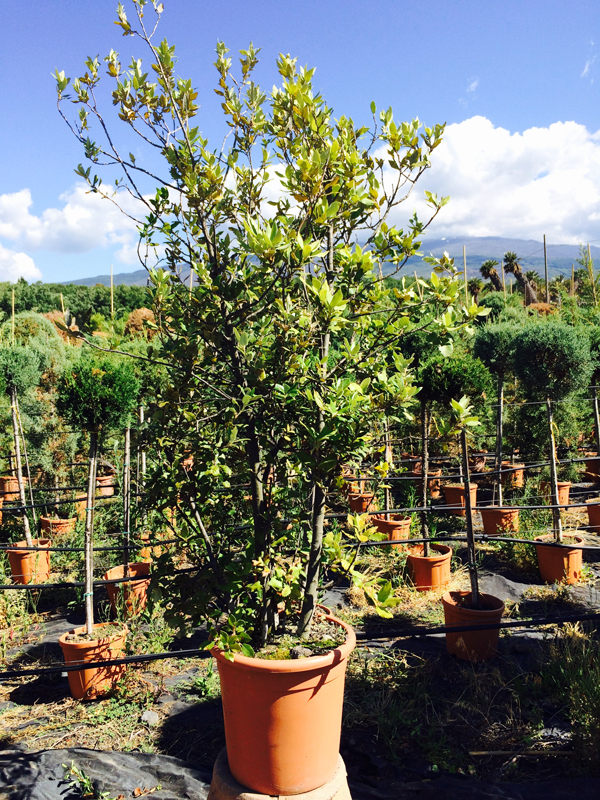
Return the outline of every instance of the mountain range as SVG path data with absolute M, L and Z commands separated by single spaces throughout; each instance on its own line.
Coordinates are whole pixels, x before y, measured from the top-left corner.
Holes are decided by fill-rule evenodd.
M 486 259 L 501 260 L 505 252 L 511 251 L 516 252 L 524 271 L 535 270 L 543 277 L 544 273 L 544 249 L 541 241 L 501 237 L 450 237 L 439 239 L 423 240 L 421 251 L 423 255 L 441 256 L 445 252 L 455 258 L 457 267 L 462 270 L 463 245 L 466 251 L 467 271 L 469 277 L 479 276 L 479 268 Z M 547 244 L 547 256 L 549 276 L 553 278 L 560 274 L 570 276 L 572 266 L 579 257 L 579 245 Z M 146 285 L 148 278 L 147 270 L 141 269 L 132 272 L 115 274 L 113 278 L 114 285 Z M 410 258 L 400 274 L 410 274 L 416 271 L 419 276 L 429 275 L 430 268 L 422 262 L 422 256 Z M 72 284 L 92 286 L 98 284 L 110 285 L 110 275 L 99 276 L 64 282 Z M 593 260 L 600 259 L 600 247 L 592 245 L 590 249 Z M 187 279 L 185 271 L 181 277 Z

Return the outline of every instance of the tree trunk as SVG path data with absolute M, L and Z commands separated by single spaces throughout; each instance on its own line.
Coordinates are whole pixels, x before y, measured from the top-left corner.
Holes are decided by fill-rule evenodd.
M 502 282 L 497 272 L 494 270 L 489 273 L 489 279 L 493 286 L 496 291 L 503 292 L 503 287 Z
M 600 457 L 600 419 L 598 399 L 597 392 L 597 387 L 593 385 L 592 390 L 593 405 L 594 419 L 595 437 L 596 447 L 596 452 Z
M 124 547 L 123 552 L 124 577 L 129 576 L 130 546 L 130 512 L 131 490 L 130 481 L 131 471 L 130 467 L 131 445 L 131 430 L 128 424 L 125 431 L 123 474 L 123 543 Z
M 479 610 L 479 596 L 475 541 L 473 528 L 472 513 L 470 490 L 470 477 L 468 461 L 468 450 L 467 445 L 466 432 L 463 427 L 461 434 L 461 440 L 462 458 L 464 478 L 465 504 L 467 534 L 469 561 L 468 565 L 470 578 L 472 599 L 472 607 Z
M 503 503 L 502 474 L 501 475 L 502 465 L 503 435 L 503 377 L 501 374 L 498 379 L 497 404 L 497 430 L 496 453 L 496 461 L 498 497 L 498 505 L 502 507 Z
M 37 527 L 37 517 L 34 502 L 33 491 L 28 459 L 27 450 L 23 427 L 20 415 L 18 397 L 16 397 L 16 408 L 17 416 L 23 449 L 23 453 L 29 479 L 28 483 L 29 491 L 29 495 L 31 503 L 31 508 L 33 519 L 34 527 Z
M 94 623 L 93 592 L 93 570 L 94 566 L 93 551 L 93 533 L 97 462 L 98 438 L 98 431 L 90 431 L 89 468 L 84 542 L 85 560 L 85 590 L 84 595 L 86 618 L 86 633 L 92 636 Z
M 28 546 L 33 547 L 33 540 L 31 535 L 27 510 L 25 507 L 27 504 L 24 487 L 22 468 L 20 442 L 17 413 L 17 390 L 13 387 L 11 391 L 11 405 L 13 432 L 15 450 L 16 474 L 18 485 L 20 502 L 23 508 L 22 516 L 23 520 L 25 538 Z
M 558 489 L 556 465 L 556 448 L 554 434 L 553 412 L 551 400 L 547 399 L 546 403 L 550 437 L 550 456 L 551 478 L 551 495 L 553 508 L 552 511 L 553 516 L 554 536 L 557 542 L 563 541 L 560 511 L 558 507 Z
M 423 547 L 423 555 L 429 558 L 430 552 L 428 539 L 429 535 L 427 507 L 427 496 L 428 474 L 429 463 L 428 442 L 428 418 L 426 401 L 421 400 L 421 429 L 422 473 L 421 504 L 422 508 L 421 515 L 421 535 L 424 540 Z

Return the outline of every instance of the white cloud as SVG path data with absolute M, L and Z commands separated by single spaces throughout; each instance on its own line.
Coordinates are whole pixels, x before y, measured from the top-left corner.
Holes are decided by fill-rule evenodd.
M 5 248 L 0 243 L 0 281 L 8 281 L 14 283 L 21 277 L 25 278 L 29 282 L 41 280 L 42 276 L 41 271 L 36 267 L 32 258 L 24 253 L 15 251 Z
M 470 80 L 466 92 L 470 93 L 474 92 L 477 88 L 479 84 L 479 79 L 475 78 Z
M 580 77 L 588 77 L 590 72 L 591 68 L 597 59 L 596 55 L 588 58 L 586 62 L 583 70 Z
M 600 239 L 600 132 L 592 134 L 582 125 L 572 122 L 557 122 L 546 128 L 532 128 L 518 134 L 495 126 L 486 117 L 476 116 L 446 128 L 444 142 L 432 154 L 433 167 L 425 173 L 405 206 L 402 216 L 416 207 L 422 220 L 427 218 L 427 205 L 420 199 L 425 189 L 451 198 L 429 230 L 434 236 L 508 236 L 540 239 L 544 232 L 555 243 L 573 243 Z
M 135 243 L 137 239 L 134 222 L 126 216 L 112 203 L 96 194 L 86 193 L 84 185 L 77 185 L 75 189 L 60 196 L 63 205 L 59 208 L 47 208 L 38 217 L 30 212 L 33 201 L 30 190 L 24 189 L 16 193 L 0 195 L 0 238 L 14 242 L 24 249 L 30 251 L 43 250 L 67 254 L 88 252 L 97 248 L 120 245 L 116 253 L 117 258 L 126 263 L 135 263 Z M 143 216 L 142 205 L 123 193 L 118 200 L 131 215 Z

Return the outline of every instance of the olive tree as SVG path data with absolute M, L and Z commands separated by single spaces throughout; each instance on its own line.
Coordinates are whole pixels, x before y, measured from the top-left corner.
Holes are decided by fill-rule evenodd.
M 148 199 L 142 188 L 148 183 L 147 163 L 119 151 L 96 101 L 102 63 L 97 57 L 86 60 L 86 73 L 72 82 L 63 72 L 56 72 L 59 106 L 69 97 L 80 111 L 76 121 L 67 120 L 92 164 L 76 170 L 92 189 L 118 202 L 118 190 L 130 191 L 146 211 L 140 228 L 140 255 L 149 272 L 158 335 L 151 342 L 152 357 L 164 364 L 167 373 L 158 402 L 150 410 L 156 461 L 147 488 L 168 525 L 170 509 L 178 508 L 178 532 L 187 550 L 204 568 L 201 579 L 171 578 L 161 585 L 171 592 L 175 586 L 181 601 L 172 603 L 182 625 L 202 615 L 220 621 L 228 613 L 229 624 L 214 632 L 224 649 L 248 651 L 248 637 L 263 643 L 293 603 L 299 614 L 298 632 L 307 636 L 318 598 L 327 498 L 339 487 L 343 464 L 362 458 L 371 445 L 371 425 L 393 410 L 409 405 L 417 391 L 399 344 L 405 332 L 427 325 L 443 337 L 479 312 L 462 307 L 452 259 L 428 260 L 436 271 L 419 291 L 401 280 L 393 289 L 384 284 L 383 274 L 396 274 L 408 258 L 420 252 L 420 237 L 447 200 L 426 192 L 430 220 L 420 221 L 414 214 L 402 227 L 398 209 L 428 166 L 442 139 L 443 125 L 423 128 L 419 121 L 396 122 L 391 108 L 379 112 L 371 105 L 372 125 L 358 126 L 349 117 L 337 116 L 313 87 L 314 69 L 299 68 L 288 54 L 276 61 L 281 83 L 269 95 L 253 82 L 259 51 L 251 45 L 241 53 L 236 75 L 225 44 L 217 43 L 216 73 L 227 135 L 222 146 L 213 149 L 199 131 L 197 95 L 191 80 L 176 76 L 175 49 L 165 40 L 156 45 L 146 17 L 147 3 L 134 0 L 135 22 L 119 4 L 117 23 L 125 35 L 136 37 L 150 56 L 150 72 L 139 58 L 124 70 L 116 50 L 104 58 L 119 118 L 164 160 L 164 168 L 151 175 L 159 189 Z M 120 168 L 116 199 L 92 170 L 99 164 Z M 371 585 L 365 588 L 377 606 L 377 594 Z

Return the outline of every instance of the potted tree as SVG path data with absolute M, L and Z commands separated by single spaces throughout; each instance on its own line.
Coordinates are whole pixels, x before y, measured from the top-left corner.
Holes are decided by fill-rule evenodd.
M 167 169 L 155 178 L 160 188 L 150 201 L 136 184 L 137 165 L 113 152 L 107 158 L 127 167 L 128 187 L 147 207 L 140 252 L 156 253 L 155 244 L 164 244 L 162 263 L 148 263 L 157 335 L 152 342 L 153 355 L 166 366 L 159 400 L 149 411 L 150 433 L 157 445 L 156 463 L 147 476 L 148 497 L 170 526 L 169 509 L 177 508 L 176 534 L 202 571 L 202 581 L 164 571 L 156 576 L 156 595 L 169 593 L 171 622 L 184 628 L 207 619 L 221 679 L 229 769 L 237 780 L 252 791 L 270 794 L 302 793 L 327 783 L 337 766 L 345 665 L 356 639 L 347 625 L 318 608 L 327 506 L 342 484 L 343 464 L 358 463 L 369 449 L 371 425 L 411 402 L 415 394 L 410 367 L 397 346 L 403 333 L 417 326 L 424 307 L 439 328 L 458 326 L 473 315 L 460 309 L 458 283 L 441 262 L 433 284 L 423 286 L 424 300 L 401 282 L 393 289 L 382 280 L 380 269 L 395 271 L 418 250 L 423 223 L 413 219 L 404 231 L 389 224 L 388 215 L 401 199 L 400 188 L 417 181 L 442 138 L 443 126 L 427 127 L 419 139 L 418 123 L 397 124 L 390 109 L 380 113 L 372 141 L 387 151 L 383 161 L 358 142 L 367 133 L 345 116 L 336 121 L 321 95 L 312 91 L 312 70 L 298 70 L 294 59 L 282 55 L 277 65 L 283 84 L 268 97 L 251 80 L 258 52 L 251 46 L 240 54 L 240 80 L 233 78 L 226 46 L 218 43 L 216 64 L 225 120 L 232 133 L 222 154 L 214 155 L 192 122 L 197 110 L 192 82 L 175 78 L 174 50 L 165 42 L 153 46 L 141 25 L 134 30 L 146 42 L 160 83 L 153 85 L 142 71 L 124 91 L 122 68 L 115 50 L 109 57 L 109 73 L 116 79 L 114 99 L 134 129 L 145 113 L 134 97 L 155 97 L 149 132 L 165 157 Z M 101 78 L 98 59 L 87 61 L 87 77 L 73 81 L 74 98 L 86 122 L 73 128 L 92 160 L 110 150 L 112 140 L 93 143 L 87 128 L 99 119 L 89 95 Z M 328 632 L 325 653 L 289 660 L 254 657 L 276 636 L 293 633 L 311 652 L 318 651 L 322 627 Z M 380 614 L 388 614 L 391 586 L 373 585 L 351 568 Z M 265 194 L 272 171 L 271 152 L 275 154 L 281 189 L 267 210 Z M 384 192 L 381 171 L 386 163 L 393 168 L 397 187 Z M 97 179 L 82 167 L 80 173 L 95 191 L 104 191 Z M 134 29 L 120 6 L 118 23 L 127 34 Z M 70 80 L 57 72 L 59 103 Z M 433 216 L 446 203 L 428 194 Z M 181 278 L 183 266 L 195 276 L 188 286 Z M 181 466 L 192 452 L 193 470 Z
M 25 540 L 16 542 L 14 548 L 7 551 L 13 579 L 17 583 L 39 583 L 47 580 L 50 569 L 50 552 L 43 549 L 52 545 L 49 539 L 34 539 L 31 534 L 21 456 L 21 436 L 18 417 L 18 397 L 32 390 L 38 384 L 44 364 L 39 353 L 28 346 L 17 345 L 0 347 L 0 378 L 5 393 L 10 401 L 15 462 L 15 475 L 20 500 Z
M 560 510 L 559 485 L 557 473 L 555 433 L 553 403 L 568 398 L 578 391 L 588 386 L 593 367 L 588 336 L 583 331 L 560 322 L 549 321 L 528 325 L 520 331 L 515 353 L 514 369 L 526 397 L 534 401 L 545 402 L 547 414 L 550 466 L 550 491 L 553 520 L 553 534 L 536 537 L 536 541 L 545 542 L 553 540 L 554 544 L 542 544 L 536 545 L 540 573 L 543 580 L 550 583 L 565 580 L 569 583 L 577 582 L 581 570 L 582 554 L 580 549 L 567 547 L 567 539 L 572 543 L 581 543 L 581 537 L 563 537 Z
M 487 625 L 499 622 L 504 611 L 503 600 L 479 591 L 475 541 L 473 529 L 472 513 L 470 492 L 466 491 L 470 478 L 467 439 L 467 430 L 480 422 L 472 416 L 468 398 L 464 395 L 460 401 L 452 401 L 453 420 L 443 426 L 442 434 L 448 436 L 458 433 L 460 437 L 463 475 L 465 487 L 466 520 L 468 547 L 468 563 L 471 586 L 471 591 L 450 591 L 445 593 L 442 598 L 446 626 L 466 626 Z M 446 645 L 449 652 L 464 660 L 477 661 L 487 660 L 496 655 L 499 637 L 499 628 L 487 630 L 473 630 L 454 633 L 450 631 L 446 631 Z
M 504 384 L 507 373 L 511 371 L 515 344 L 518 339 L 518 330 L 512 323 L 485 324 L 479 328 L 474 341 L 473 350 L 474 355 L 479 358 L 496 378 L 497 382 L 496 427 L 495 490 L 497 494 L 497 505 L 479 507 L 482 518 L 485 534 L 492 535 L 509 531 L 518 532 L 519 522 L 519 510 L 503 506 L 503 450 L 503 424 Z M 521 470 L 524 465 L 517 465 Z
M 88 664 L 84 669 L 68 673 L 71 694 L 77 699 L 89 699 L 102 695 L 122 674 L 125 668 L 93 667 L 93 662 L 118 657 L 124 648 L 127 629 L 123 626 L 115 626 L 94 622 L 94 603 L 93 575 L 94 565 L 93 537 L 96 485 L 96 470 L 102 434 L 112 427 L 120 427 L 136 404 L 138 386 L 130 364 L 109 357 L 99 358 L 84 351 L 79 360 L 66 371 L 58 385 L 57 410 L 73 427 L 85 431 L 89 436 L 89 463 L 84 545 L 85 551 L 85 597 L 86 625 L 62 635 L 59 641 L 66 663 Z

